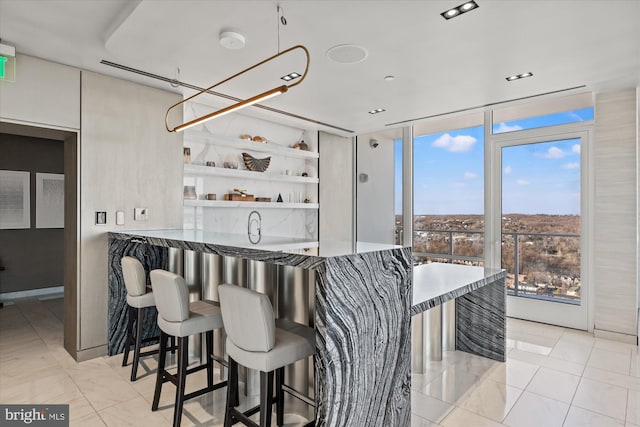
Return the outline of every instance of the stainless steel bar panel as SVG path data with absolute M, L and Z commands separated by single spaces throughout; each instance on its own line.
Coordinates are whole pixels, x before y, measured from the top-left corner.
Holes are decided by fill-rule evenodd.
M 202 253 L 202 258 L 201 262 L 202 270 L 202 299 L 219 302 L 218 291 L 218 286 L 223 283 L 223 261 L 221 256 L 207 253 Z M 226 355 L 225 347 L 226 335 L 223 329 L 214 330 L 214 342 L 213 347 L 214 357 L 220 359 L 224 359 Z M 219 366 L 219 379 L 222 380 L 227 376 L 227 369 Z
M 189 291 L 189 301 L 194 302 L 202 299 L 201 254 L 200 252 L 184 250 L 183 271 L 183 275 Z M 203 362 L 202 353 L 203 349 L 202 342 L 202 334 L 189 336 L 189 356 L 190 362 L 196 361 Z
M 443 338 L 442 345 L 444 351 L 454 351 L 456 348 L 456 318 L 455 299 L 445 302 L 442 306 L 442 316 Z
M 442 361 L 442 306 L 438 305 L 426 311 L 425 318 L 426 316 L 425 327 L 426 331 L 425 350 L 426 356 L 428 361 Z
M 411 343 L 412 359 L 412 373 L 419 374 L 423 374 L 425 371 L 424 355 L 425 357 L 424 346 L 424 313 L 419 313 L 412 317 L 412 339 Z

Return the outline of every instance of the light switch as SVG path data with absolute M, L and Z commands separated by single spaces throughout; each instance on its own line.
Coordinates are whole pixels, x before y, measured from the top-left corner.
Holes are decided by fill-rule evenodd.
M 107 221 L 107 213 L 103 211 L 97 211 L 96 214 L 96 219 L 95 221 L 96 225 L 106 225 Z
M 116 225 L 124 225 L 125 223 L 125 218 L 124 211 L 116 211 Z
M 148 220 L 148 209 L 146 208 L 135 208 L 134 211 L 134 220 L 137 221 L 144 221 Z

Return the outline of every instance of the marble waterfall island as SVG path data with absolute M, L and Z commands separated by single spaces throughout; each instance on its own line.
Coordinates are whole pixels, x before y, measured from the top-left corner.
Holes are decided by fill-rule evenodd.
M 410 248 L 366 243 L 324 242 L 307 252 L 303 249 L 308 242 L 298 239 L 264 236 L 258 244 L 251 244 L 246 234 L 230 234 L 177 229 L 172 230 L 109 232 L 109 354 L 122 352 L 126 322 L 126 294 L 119 260 L 126 255 L 135 256 L 143 262 L 145 269 L 168 268 L 167 251 L 172 248 L 262 262 L 273 265 L 297 267 L 315 272 L 315 293 L 314 322 L 316 333 L 315 378 L 316 426 L 364 426 L 369 427 L 410 426 L 410 399 L 412 278 L 412 256 Z M 152 335 L 154 326 L 150 320 L 145 326 L 146 333 Z

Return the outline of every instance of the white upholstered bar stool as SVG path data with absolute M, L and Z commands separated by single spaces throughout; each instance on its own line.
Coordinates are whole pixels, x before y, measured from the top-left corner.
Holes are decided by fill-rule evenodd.
M 137 376 L 137 370 L 141 356 L 146 356 L 158 353 L 157 349 L 145 352 L 141 352 L 142 344 L 158 338 L 156 337 L 142 339 L 143 331 L 143 308 L 155 307 L 155 301 L 153 292 L 147 292 L 146 285 L 146 275 L 143 267 L 140 261 L 134 257 L 126 256 L 121 259 L 121 263 L 124 281 L 127 292 L 128 318 L 125 345 L 122 367 L 128 365 L 128 358 L 131 346 L 134 345 L 134 352 L 131 373 L 131 381 L 135 381 Z M 136 332 L 134 337 L 134 322 L 136 325 Z
M 161 329 L 159 362 L 152 410 L 157 411 L 163 382 L 171 381 L 176 387 L 176 391 L 173 426 L 180 426 L 184 401 L 218 389 L 227 385 L 227 380 L 213 384 L 213 330 L 222 328 L 223 324 L 220 308 L 212 301 L 202 301 L 189 302 L 188 288 L 183 277 L 164 270 L 152 270 L 150 275 L 158 311 L 158 325 Z M 206 360 L 204 364 L 187 369 L 189 355 L 188 348 L 189 336 L 205 332 L 206 338 Z M 201 389 L 185 395 L 186 375 L 202 370 L 207 369 L 207 386 Z M 165 368 L 167 348 L 167 341 L 170 336 L 178 338 L 178 344 L 177 371 L 175 375 L 169 373 Z
M 248 426 L 259 427 L 248 417 L 260 411 L 260 427 L 271 427 L 274 371 L 276 375 L 276 402 L 277 425 L 282 427 L 284 420 L 284 392 L 290 388 L 284 385 L 284 367 L 300 360 L 307 358 L 315 353 L 315 330 L 306 326 L 288 321 L 276 321 L 271 303 L 266 295 L 234 285 L 220 285 L 218 289 L 224 325 L 227 335 L 226 348 L 229 359 L 229 373 L 224 427 L 229 427 L 239 421 Z M 260 371 L 260 405 L 244 412 L 237 411 L 238 364 L 248 368 Z M 296 397 L 300 397 L 301 393 L 291 393 Z M 311 421 L 307 426 L 313 426 L 315 422 Z

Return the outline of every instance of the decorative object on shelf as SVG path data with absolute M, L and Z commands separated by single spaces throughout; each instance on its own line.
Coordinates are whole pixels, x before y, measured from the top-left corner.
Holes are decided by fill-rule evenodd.
M 292 148 L 295 149 L 307 151 L 309 151 L 309 147 L 308 146 L 304 141 L 305 140 L 301 140 L 301 141 L 295 144 L 294 144 Z
M 271 157 L 267 157 L 262 159 L 258 159 L 245 152 L 242 153 L 244 162 L 246 166 L 249 171 L 260 172 L 265 172 L 270 164 Z
M 262 143 L 266 143 L 267 141 L 267 139 L 261 136 L 254 136 L 252 139 L 253 142 Z
M 255 200 L 257 202 L 271 202 L 272 198 L 270 197 L 256 197 Z
M 206 196 L 206 200 L 216 200 L 217 198 L 216 194 L 212 193 L 208 193 Z
M 238 169 L 238 163 L 237 161 L 231 153 L 230 153 L 225 156 L 223 163 L 223 168 L 234 169 Z
M 278 194 L 278 196 L 276 202 L 281 203 L 283 203 L 283 200 L 281 194 Z
M 247 190 L 237 189 L 235 188 L 233 189 L 234 193 L 231 193 L 225 194 L 224 199 L 230 201 L 254 201 L 254 197 L 253 195 L 247 194 Z
M 183 198 L 186 200 L 196 200 L 197 198 L 197 194 L 195 188 L 195 186 L 191 186 L 185 185 L 183 191 Z
M 186 164 L 190 163 L 190 156 L 191 152 L 190 151 L 190 147 L 184 147 L 183 150 L 183 160 L 184 164 Z
M 215 162 L 213 161 L 206 161 L 206 166 L 213 167 L 215 167 Z
M 241 109 L 258 103 L 265 100 L 286 92 L 291 88 L 298 85 L 304 81 L 308 73 L 310 58 L 309 52 L 307 48 L 301 45 L 296 45 L 263 60 L 235 74 L 200 91 L 195 94 L 180 101 L 169 107 L 165 116 L 165 126 L 168 132 L 178 132 L 205 122 L 209 120 Z M 169 114 L 175 108 L 205 93 L 220 95 L 212 90 L 216 87 L 260 66 L 297 49 L 302 50 L 306 57 L 306 62 L 305 69 L 301 77 L 294 82 L 288 85 L 283 85 L 259 94 L 250 98 L 242 100 L 234 104 L 217 110 L 213 112 L 176 126 L 170 127 L 168 123 Z
M 311 203 L 311 200 L 309 198 L 305 198 L 304 201 L 304 203 Z
M 239 136 L 240 139 L 245 140 L 250 140 L 248 141 L 252 140 L 252 136 L 248 134 L 243 134 Z
M 303 177 L 308 177 L 308 173 L 306 172 L 302 172 L 301 175 Z

